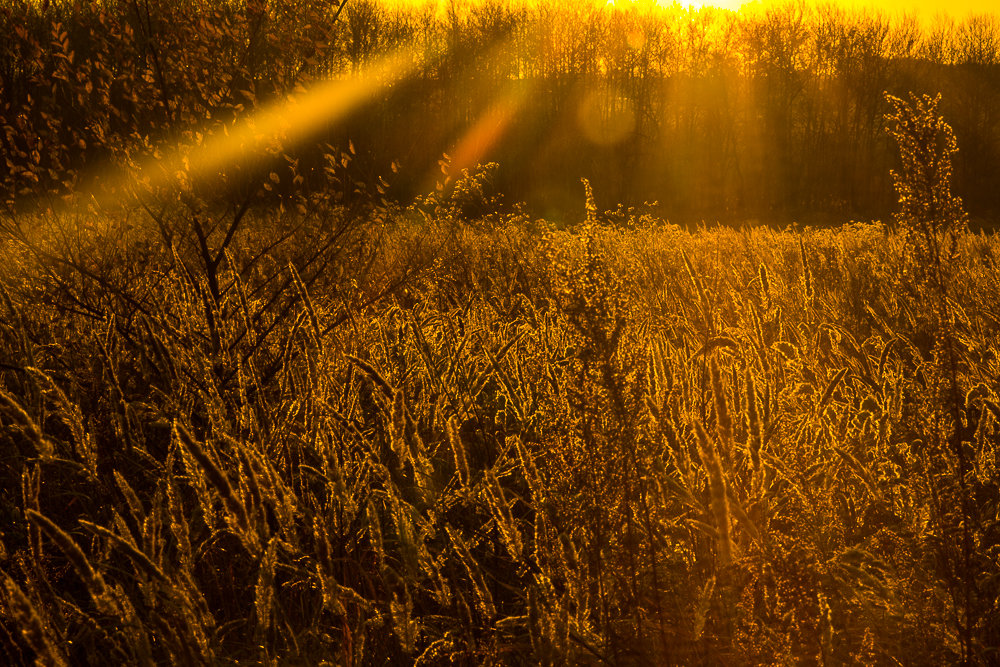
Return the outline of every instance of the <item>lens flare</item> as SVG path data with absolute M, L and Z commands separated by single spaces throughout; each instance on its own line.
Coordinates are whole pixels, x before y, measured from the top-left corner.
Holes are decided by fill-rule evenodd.
M 577 121 L 582 134 L 591 142 L 597 145 L 608 146 L 617 144 L 629 137 L 635 129 L 636 121 L 634 105 L 628 97 L 613 90 L 590 91 L 584 96 L 578 108 Z
M 528 81 L 521 85 L 515 85 L 511 86 L 473 125 L 451 151 L 453 168 L 456 173 L 464 169 L 471 168 L 482 162 L 505 133 L 527 101 L 530 91 Z

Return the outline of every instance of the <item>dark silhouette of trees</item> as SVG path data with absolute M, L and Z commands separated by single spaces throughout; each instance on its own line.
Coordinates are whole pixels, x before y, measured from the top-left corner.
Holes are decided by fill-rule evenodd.
M 355 167 L 368 178 L 389 177 L 389 164 L 397 160 L 403 167 L 393 178 L 393 195 L 406 201 L 434 186 L 442 154 L 457 149 L 474 129 L 488 138 L 474 155 L 500 164 L 496 185 L 511 200 L 524 200 L 539 214 L 570 218 L 580 212 L 579 178 L 591 182 L 600 207 L 657 200 L 672 219 L 836 219 L 886 216 L 895 200 L 887 174 L 895 158 L 880 126 L 886 108 L 882 92 L 943 94 L 941 112 L 950 119 L 962 150 L 955 158 L 955 183 L 973 218 L 992 218 L 1000 208 L 994 177 L 1000 162 L 1000 20 L 993 14 L 921 22 L 911 17 L 793 2 L 744 12 L 666 7 L 647 0 L 609 4 L 592 0 L 534 4 L 492 0 L 410 8 L 367 0 L 353 0 L 342 8 L 308 0 L 238 3 L 125 0 L 95 4 L 57 2 L 47 5 L 7 0 L 0 9 L 0 33 L 12 36 L 0 46 L 0 143 L 6 159 L 0 165 L 0 185 L 9 204 L 75 189 L 108 155 L 147 150 L 184 132 L 250 112 L 262 102 L 317 78 L 351 75 L 395 48 L 412 47 L 420 64 L 409 81 L 387 88 L 375 101 L 316 140 L 359 148 Z

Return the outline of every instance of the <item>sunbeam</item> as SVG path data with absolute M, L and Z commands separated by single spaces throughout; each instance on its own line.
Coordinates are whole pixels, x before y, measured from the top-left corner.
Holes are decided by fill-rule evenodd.
M 279 148 L 292 146 L 339 122 L 371 100 L 381 91 L 405 79 L 416 67 L 420 60 L 411 48 L 404 48 L 381 58 L 355 74 L 323 81 L 304 91 L 285 97 L 218 131 L 195 135 L 195 143 L 175 142 L 160 149 L 151 157 L 103 182 L 90 196 L 102 208 L 119 202 L 122 191 L 128 191 L 138 185 L 151 188 L 174 182 L 189 183 L 199 178 L 215 174 L 225 167 L 272 152 Z

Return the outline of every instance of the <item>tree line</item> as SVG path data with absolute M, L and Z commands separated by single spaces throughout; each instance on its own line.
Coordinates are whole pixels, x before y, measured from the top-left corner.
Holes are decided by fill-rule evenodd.
M 658 201 L 662 214 L 673 219 L 814 220 L 885 216 L 895 203 L 888 173 L 896 158 L 884 131 L 885 93 L 943 93 L 942 112 L 954 128 L 960 149 L 955 162 L 955 185 L 972 216 L 989 220 L 1000 208 L 994 176 L 1000 163 L 1000 21 L 995 14 L 925 20 L 912 16 L 793 3 L 737 12 L 664 6 L 644 0 L 611 4 L 592 0 L 532 4 L 499 0 L 460 0 L 424 5 L 392 5 L 372 0 L 351 0 L 339 6 L 311 0 L 255 0 L 244 2 L 125 0 L 83 3 L 6 0 L 0 8 L 0 32 L 12 36 L 0 46 L 0 184 L 9 205 L 78 189 L 92 181 L 100 166 L 154 153 L 165 141 L 194 141 L 206 125 L 228 122 L 319 80 L 358 73 L 386 54 L 407 48 L 418 62 L 412 76 L 386 88 L 345 122 L 329 126 L 316 141 L 357 147 L 353 179 L 389 179 L 393 196 L 406 201 L 433 188 L 443 168 L 454 173 L 487 161 L 499 162 L 491 187 L 539 214 L 556 219 L 576 215 L 583 205 L 580 178 L 589 179 L 600 207 Z M 324 167 L 308 146 L 292 150 L 302 174 Z

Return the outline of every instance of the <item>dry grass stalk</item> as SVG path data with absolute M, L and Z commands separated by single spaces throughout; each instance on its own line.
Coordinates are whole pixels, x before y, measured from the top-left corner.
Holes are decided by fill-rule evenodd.
M 725 455 L 728 459 L 731 455 L 733 432 L 733 423 L 728 404 L 725 387 L 717 360 L 713 356 L 710 366 L 712 389 L 716 413 L 717 431 L 725 449 Z
M 241 529 L 246 530 L 249 524 L 245 508 L 237 497 L 227 477 L 218 466 L 206 450 L 189 432 L 180 422 L 175 420 L 174 425 L 174 430 L 180 440 L 200 465 L 210 483 L 219 493 L 228 509 L 234 516 L 238 525 Z
M 28 519 L 42 530 L 60 549 L 86 586 L 97 609 L 103 613 L 114 616 L 119 610 L 119 606 L 104 580 L 102 575 L 94 569 L 84 553 L 70 535 L 45 516 L 34 510 L 28 509 L 25 513 Z
M 169 583 L 170 579 L 166 576 L 159 566 L 155 564 L 147 554 L 140 550 L 129 540 L 101 526 L 85 520 L 80 520 L 80 524 L 92 532 L 107 538 L 126 553 L 129 557 L 143 572 L 162 583 Z
M 713 523 L 717 536 L 716 544 L 720 570 L 727 569 L 732 562 L 733 550 L 731 537 L 729 504 L 725 478 L 716 445 L 706 432 L 700 421 L 695 421 L 694 426 L 697 438 L 699 454 L 709 480 L 710 502 Z
M 756 477 L 761 471 L 762 432 L 759 402 L 752 372 L 748 367 L 745 373 L 745 382 L 747 397 L 747 413 L 750 438 L 749 449 L 751 461 Z
M 466 488 L 470 483 L 471 477 L 466 452 L 466 448 L 460 437 L 459 431 L 454 418 L 450 418 L 446 423 L 446 434 L 452 453 L 460 485 Z
M 0 407 L 16 421 L 22 425 L 35 448 L 38 456 L 49 457 L 55 453 L 52 443 L 43 436 L 38 426 L 16 399 L 0 388 Z
M 36 663 L 61 667 L 69 664 L 51 636 L 50 626 L 42 620 L 32 602 L 11 577 L 5 573 L 1 573 L 3 578 L 4 604 L 17 622 L 21 635 L 37 656 Z

